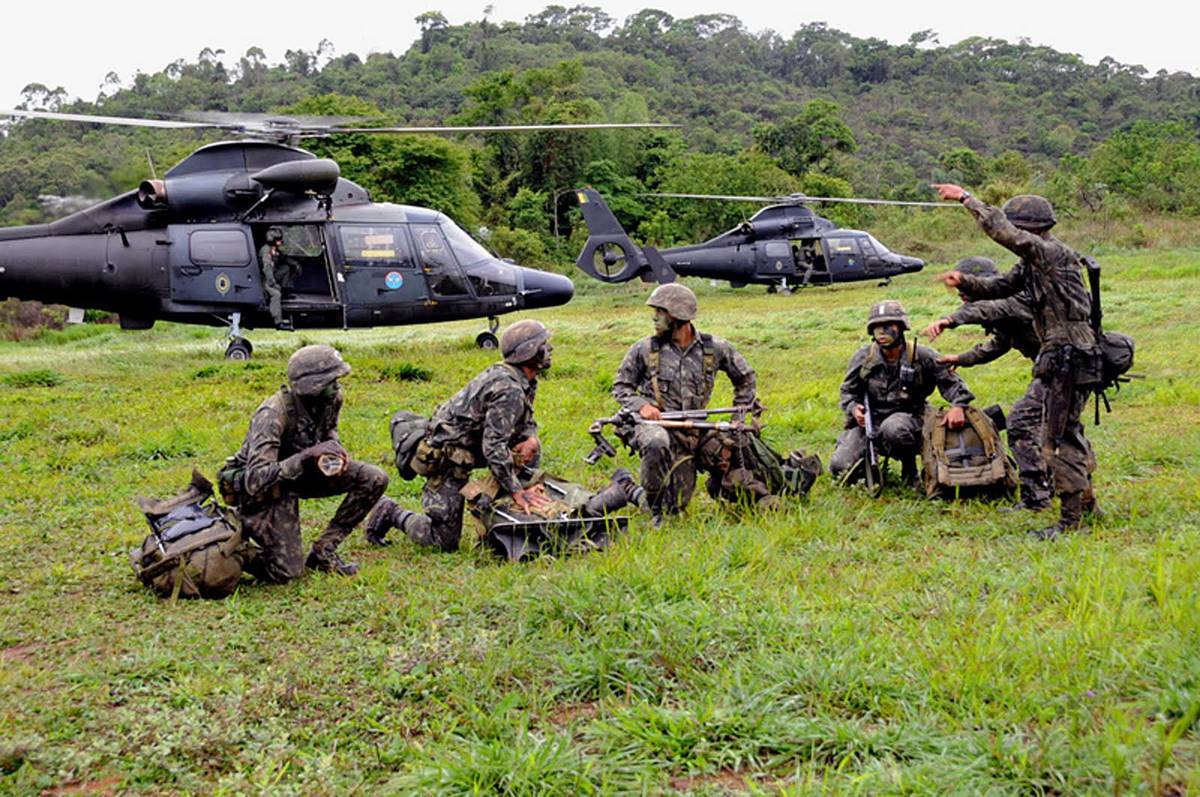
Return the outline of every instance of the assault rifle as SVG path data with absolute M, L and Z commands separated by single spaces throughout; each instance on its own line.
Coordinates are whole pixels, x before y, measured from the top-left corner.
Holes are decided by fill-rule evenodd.
M 876 495 L 881 491 L 882 486 L 877 479 L 878 469 L 878 458 L 876 448 L 876 442 L 879 432 L 875 427 L 868 393 L 864 393 L 863 402 L 865 423 L 866 457 L 864 464 L 866 486 L 870 494 Z
M 606 456 L 615 456 L 617 452 L 615 448 L 604 435 L 605 426 L 612 425 L 618 436 L 632 452 L 631 442 L 635 426 L 642 424 L 653 425 L 668 429 L 689 429 L 739 432 L 748 430 L 755 431 L 761 428 L 756 417 L 748 423 L 744 419 L 749 414 L 756 414 L 754 406 L 662 412 L 659 419 L 649 420 L 642 418 L 638 412 L 623 408 L 612 416 L 596 419 L 587 429 L 597 445 L 583 460 L 589 464 L 594 464 Z M 709 415 L 730 414 L 733 419 L 729 421 L 707 421 Z

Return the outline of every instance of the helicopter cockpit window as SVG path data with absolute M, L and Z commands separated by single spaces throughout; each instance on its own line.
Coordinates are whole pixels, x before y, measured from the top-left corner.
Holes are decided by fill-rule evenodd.
M 443 222 L 441 227 L 457 260 L 462 264 L 469 280 L 477 296 L 514 295 L 517 290 L 516 268 L 497 262 L 493 255 L 457 225 L 449 222 Z
M 442 222 L 441 228 L 460 264 L 469 265 L 492 257 L 488 251 L 457 225 L 449 222 Z
M 867 239 L 874 247 L 877 254 L 882 255 L 889 254 L 890 250 L 876 239 L 872 236 L 868 235 Z
M 339 230 L 344 260 L 348 266 L 377 266 L 411 268 L 416 266 L 408 241 L 407 233 L 403 227 L 394 225 L 378 226 L 354 225 L 342 225 Z
M 251 261 L 249 248 L 245 234 L 240 230 L 198 230 L 189 235 L 189 256 L 192 263 L 198 265 L 215 265 L 231 267 L 243 267 L 249 265 Z
M 872 257 L 878 254 L 877 250 L 873 243 L 873 239 L 867 238 L 859 239 L 859 245 L 863 255 L 867 257 Z
M 421 260 L 429 277 L 431 289 L 434 294 L 441 296 L 457 296 L 470 295 L 458 265 L 438 225 L 413 224 L 412 229 Z

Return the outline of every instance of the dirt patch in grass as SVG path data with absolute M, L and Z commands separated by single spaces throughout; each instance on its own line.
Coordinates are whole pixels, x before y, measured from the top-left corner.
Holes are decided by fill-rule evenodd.
M 733 770 L 723 770 L 716 773 L 692 776 L 682 776 L 672 777 L 669 782 L 671 788 L 676 790 L 685 792 L 704 787 L 716 787 L 728 794 L 739 794 L 748 792 L 750 788 L 748 781 L 750 776 L 746 773 Z
M 42 797 L 62 797 L 66 795 L 115 795 L 122 780 L 117 775 L 99 780 L 91 781 L 75 781 L 66 783 L 59 786 L 41 791 Z
M 560 704 L 551 711 L 548 720 L 554 726 L 563 727 L 573 724 L 578 721 L 594 719 L 599 713 L 599 704 L 595 701 L 587 701 L 583 702 Z

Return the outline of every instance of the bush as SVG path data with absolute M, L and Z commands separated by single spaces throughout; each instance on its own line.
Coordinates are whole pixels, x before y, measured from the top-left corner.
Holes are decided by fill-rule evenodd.
M 35 369 L 6 375 L 2 381 L 10 387 L 17 388 L 42 387 L 54 387 L 62 383 L 64 379 L 62 375 L 50 369 Z

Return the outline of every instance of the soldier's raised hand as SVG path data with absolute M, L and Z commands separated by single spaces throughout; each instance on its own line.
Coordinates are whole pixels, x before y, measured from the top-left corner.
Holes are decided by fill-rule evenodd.
M 922 330 L 921 334 L 926 337 L 931 341 L 933 341 L 952 324 L 948 318 L 942 318 L 932 323 Z
M 930 186 L 937 190 L 941 199 L 947 201 L 961 201 L 963 197 L 967 192 L 961 187 L 955 184 L 943 183 L 935 183 Z
M 938 275 L 932 279 L 936 282 L 942 282 L 947 288 L 952 289 L 959 287 L 962 283 L 963 274 L 959 271 L 955 270 Z

